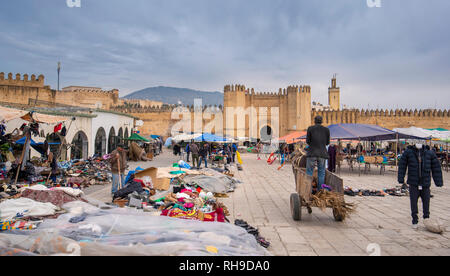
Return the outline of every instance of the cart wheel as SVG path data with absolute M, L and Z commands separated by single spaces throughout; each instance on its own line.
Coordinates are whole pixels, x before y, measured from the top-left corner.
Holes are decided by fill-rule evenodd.
M 333 209 L 333 215 L 335 219 L 335 221 L 340 222 L 342 222 L 345 218 L 337 212 L 337 209 Z
M 301 219 L 301 201 L 300 196 L 296 193 L 292 194 L 291 195 L 290 204 L 292 216 L 295 221 L 300 221 Z

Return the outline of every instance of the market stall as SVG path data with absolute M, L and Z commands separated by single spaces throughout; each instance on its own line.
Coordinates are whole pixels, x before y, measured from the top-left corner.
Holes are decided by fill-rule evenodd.
M 385 166 L 389 164 L 389 160 L 387 156 L 379 157 L 372 157 L 378 155 L 378 151 L 374 151 L 369 155 L 363 154 L 363 149 L 362 142 L 370 143 L 373 148 L 373 142 L 390 140 L 409 139 L 422 139 L 424 138 L 409 134 L 405 134 L 390 130 L 376 125 L 354 124 L 336 124 L 328 127 L 330 130 L 330 136 L 332 140 L 337 140 L 339 144 L 343 140 L 358 141 L 357 149 L 354 156 L 350 150 L 349 153 L 348 158 L 358 163 L 358 171 L 361 175 L 361 164 L 364 164 L 364 172 L 367 173 L 372 165 L 374 165 L 380 168 L 380 175 L 385 171 Z M 395 153 L 395 165 L 397 165 L 397 158 L 398 154 L 396 146 Z

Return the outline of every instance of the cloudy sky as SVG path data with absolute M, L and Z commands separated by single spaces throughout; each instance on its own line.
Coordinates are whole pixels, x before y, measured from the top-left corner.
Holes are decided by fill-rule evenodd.
M 0 11 L 0 71 L 17 73 L 42 74 L 46 75 L 46 83 L 56 88 L 56 63 L 62 61 L 61 86 L 78 85 L 120 89 L 122 96 L 139 89 L 159 85 L 181 87 L 210 91 L 222 91 L 225 84 L 240 83 L 259 91 L 277 91 L 281 87 L 304 84 L 312 85 L 312 99 L 327 103 L 327 90 L 332 75 L 337 72 L 342 93 L 341 102 L 358 108 L 435 108 L 450 109 L 450 38 L 448 34 L 450 23 L 450 1 L 434 0 L 381 0 L 382 8 L 369 8 L 366 0 L 180 0 L 81 0 L 81 8 L 69 8 L 64 0 L 16 0 L 3 2 Z

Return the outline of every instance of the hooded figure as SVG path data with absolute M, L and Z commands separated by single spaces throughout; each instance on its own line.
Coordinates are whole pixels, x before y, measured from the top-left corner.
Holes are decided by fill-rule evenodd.
M 437 187 L 443 187 L 443 178 L 441 166 L 436 154 L 427 147 L 423 147 L 422 145 L 417 145 L 415 146 L 408 146 L 402 156 L 399 164 L 398 181 L 400 184 L 404 184 L 406 172 L 408 169 L 408 177 L 407 182 L 409 186 L 413 224 L 413 228 L 417 230 L 418 218 L 418 198 L 421 197 L 423 204 L 423 211 L 424 219 L 428 219 L 430 216 L 429 205 L 430 207 L 430 197 L 431 177 L 433 177 L 434 182 Z

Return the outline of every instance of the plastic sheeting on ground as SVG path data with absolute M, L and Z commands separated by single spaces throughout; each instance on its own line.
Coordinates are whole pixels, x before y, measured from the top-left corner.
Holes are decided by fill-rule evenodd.
M 157 216 L 152 213 L 146 213 L 127 208 L 123 209 L 118 209 L 90 211 L 93 215 L 87 214 L 84 221 L 77 223 L 70 223 L 70 219 L 77 215 L 71 213 L 62 215 L 57 219 L 48 219 L 41 224 L 38 229 L 24 232 L 11 231 L 0 234 L 0 251 L 19 255 L 26 251 L 40 255 L 71 255 L 94 256 L 138 255 L 179 256 L 262 256 L 270 254 L 255 241 L 254 237 L 241 228 L 231 224 L 224 223 L 189 221 Z

